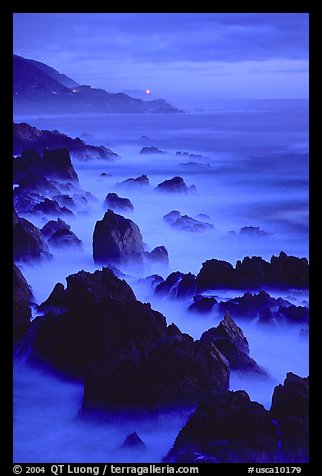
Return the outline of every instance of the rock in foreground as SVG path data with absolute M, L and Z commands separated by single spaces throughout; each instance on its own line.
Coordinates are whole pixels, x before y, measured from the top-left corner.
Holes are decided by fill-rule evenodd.
M 67 288 L 58 283 L 49 297 L 39 308 L 45 314 L 33 321 L 34 337 L 32 356 L 46 361 L 56 368 L 68 374 L 84 379 L 84 394 L 83 409 L 107 409 L 115 407 L 160 406 L 167 404 L 180 404 L 195 403 L 213 392 L 228 388 L 229 380 L 229 367 L 219 352 L 214 346 L 197 341 L 188 335 L 183 333 L 174 325 L 167 326 L 164 316 L 152 309 L 150 305 L 137 301 L 130 287 L 126 282 L 116 277 L 111 270 L 105 268 L 92 274 L 82 271 L 67 278 Z
M 18 340 L 23 337 L 27 333 L 30 326 L 30 320 L 31 314 L 30 305 L 30 301 L 32 297 L 32 293 L 30 289 L 26 280 L 20 270 L 16 265 L 13 265 L 13 338 L 14 342 Z
M 207 461 L 222 463 L 237 463 L 276 462 L 278 453 L 278 439 L 275 428 L 269 412 L 259 403 L 251 401 L 247 393 L 243 391 L 227 391 L 212 397 L 200 404 L 179 433 L 172 448 L 166 457 L 164 462 L 175 463 L 194 463 Z
M 265 410 L 263 406 L 251 400 L 245 391 L 227 391 L 214 395 L 200 404 L 179 433 L 172 448 L 163 461 L 170 463 L 296 463 L 307 463 L 309 459 L 308 445 L 309 439 L 308 424 L 309 382 L 308 378 L 302 378 L 290 372 L 283 385 L 275 387 L 270 411 Z

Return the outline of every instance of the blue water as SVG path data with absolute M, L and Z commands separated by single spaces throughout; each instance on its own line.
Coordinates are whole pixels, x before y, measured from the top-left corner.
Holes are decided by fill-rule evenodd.
M 207 113 L 182 114 L 130 115 L 124 114 L 45 117 L 16 117 L 15 122 L 26 122 L 41 129 L 56 129 L 73 137 L 91 134 L 85 141 L 97 145 L 106 145 L 121 156 L 117 161 L 73 161 L 82 188 L 91 192 L 98 200 L 89 204 L 86 211 L 69 220 L 72 229 L 83 242 L 83 250 L 73 250 L 69 253 L 52 250 L 55 258 L 49 263 L 33 265 L 23 264 L 21 268 L 32 289 L 38 304 L 47 298 L 56 282 L 65 282 L 65 276 L 83 269 L 93 272 L 97 268 L 92 259 L 92 235 L 96 220 L 103 217 L 103 201 L 107 193 L 114 191 L 132 200 L 135 211 L 126 215 L 139 225 L 147 250 L 159 245 L 167 246 L 170 262 L 169 269 L 124 270 L 139 278 L 155 272 L 166 276 L 170 271 L 198 272 L 203 261 L 212 258 L 225 259 L 233 263 L 247 255 L 258 255 L 267 259 L 283 250 L 289 254 L 308 257 L 308 203 L 309 181 L 308 150 L 308 102 L 300 101 L 255 101 L 218 104 L 218 109 Z M 187 418 L 187 413 L 167 414 L 157 418 L 153 415 L 143 421 L 122 417 L 122 425 L 79 421 L 77 416 L 82 397 L 82 386 L 33 369 L 22 359 L 15 362 L 15 412 L 14 439 L 15 461 L 56 462 L 87 461 L 160 461 L 172 444 L 175 436 Z M 245 388 L 252 398 L 269 407 L 274 385 L 283 382 L 287 370 L 306 376 L 308 372 L 308 342 L 300 336 L 300 327 L 265 330 L 254 323 L 240 324 L 248 340 L 252 356 L 272 374 L 272 380 L 266 383 L 232 374 L 231 389 Z M 174 322 L 197 339 L 206 328 L 216 325 L 223 316 L 193 317 L 186 312 L 187 304 L 155 299 L 148 287 L 135 285 L 132 279 L 137 298 L 152 302 L 153 307 L 164 313 L 169 323 Z M 174 231 L 164 222 L 162 216 L 174 209 L 193 217 L 205 212 L 216 229 L 202 234 L 196 234 Z M 189 187 L 193 183 L 199 192 L 195 195 L 179 196 L 159 194 L 152 190 L 158 183 L 176 175 L 182 176 Z M 147 454 L 124 454 L 117 449 L 129 432 L 136 430 L 150 446 Z M 116 183 L 144 173 L 148 175 L 152 188 L 148 191 L 118 190 Z M 242 226 L 258 226 L 268 234 L 264 237 L 241 237 L 237 234 Z M 162 155 L 140 155 L 142 146 L 155 146 L 168 153 Z M 290 293 L 288 298 L 296 304 L 302 304 L 308 300 L 307 294 Z M 35 224 L 40 227 L 48 221 L 43 217 L 27 216 Z M 202 155 L 198 158 L 176 155 L 177 150 Z M 102 172 L 112 173 L 111 177 L 99 177 Z M 192 161 L 194 165 L 181 165 Z

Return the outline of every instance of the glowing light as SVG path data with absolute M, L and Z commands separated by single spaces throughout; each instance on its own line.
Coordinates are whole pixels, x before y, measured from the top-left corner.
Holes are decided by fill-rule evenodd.
M 146 94 L 150 94 L 151 93 L 150 89 L 146 89 L 145 93 L 146 91 Z

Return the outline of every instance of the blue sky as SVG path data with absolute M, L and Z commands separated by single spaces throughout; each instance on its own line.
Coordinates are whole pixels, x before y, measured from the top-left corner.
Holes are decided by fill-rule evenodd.
M 308 29 L 309 15 L 304 13 L 68 13 L 16 13 L 14 17 L 14 52 L 19 55 L 41 61 L 68 75 L 80 83 L 103 88 L 113 93 L 127 89 L 150 89 L 154 98 L 163 97 L 179 107 L 203 107 L 219 99 L 281 98 L 308 98 Z

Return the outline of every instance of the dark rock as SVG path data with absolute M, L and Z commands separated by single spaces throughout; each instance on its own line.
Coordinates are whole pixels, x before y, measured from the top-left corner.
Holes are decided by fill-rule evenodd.
M 214 347 L 195 341 L 189 336 L 180 332 L 176 326 L 171 328 L 167 337 L 155 341 L 143 357 L 134 352 L 126 358 L 119 359 L 116 363 L 109 361 L 95 366 L 90 373 L 86 375 L 85 384 L 84 404 L 85 408 L 115 406 L 135 406 L 140 405 L 153 406 L 194 403 L 205 396 L 228 387 L 229 377 L 229 370 L 219 351 Z
M 81 240 L 70 230 L 62 229 L 60 229 L 53 233 L 53 235 L 49 238 L 48 243 L 55 246 L 59 247 L 72 246 L 81 246 L 82 244 Z
M 216 328 L 212 328 L 211 332 L 206 331 L 201 338 L 201 340 L 210 338 L 220 350 L 221 342 L 228 341 L 235 347 L 242 352 L 249 354 L 249 346 L 248 342 L 241 329 L 236 324 L 228 312 L 226 312 L 223 320 L 219 324 Z
M 278 312 L 274 311 L 269 307 L 265 307 L 265 308 L 260 311 L 259 310 L 258 322 L 261 324 L 273 324 L 275 325 L 279 320 L 279 316 Z
M 194 301 L 189 307 L 188 310 L 192 312 L 202 313 L 206 313 L 210 312 L 215 304 L 217 304 L 217 301 L 215 297 L 207 297 L 200 295 L 196 295 L 193 297 Z
M 271 266 L 270 275 L 270 282 L 282 288 L 288 287 L 301 288 L 308 288 L 309 280 L 309 265 L 307 259 L 290 256 L 283 252 L 277 257 L 273 255 L 270 261 Z
M 172 227 L 177 230 L 183 231 L 196 232 L 204 232 L 207 230 L 213 230 L 214 226 L 212 224 L 200 221 L 190 217 L 188 215 L 184 215 L 174 220 L 176 221 L 172 222 Z
M 203 263 L 202 267 L 197 276 L 196 281 L 197 290 L 201 290 L 227 288 L 235 287 L 235 275 L 233 266 L 229 262 L 215 259 L 211 259 Z
M 48 299 L 38 308 L 46 314 L 33 320 L 34 336 L 32 351 L 33 358 L 41 358 L 57 368 L 71 375 L 84 378 L 84 410 L 126 406 L 142 406 L 197 402 L 201 397 L 229 387 L 229 368 L 218 350 L 212 345 L 204 344 L 181 332 L 174 324 L 167 328 L 165 319 L 161 314 L 151 309 L 150 305 L 136 300 L 133 292 L 126 282 L 119 279 L 107 267 L 92 274 L 82 271 L 67 278 L 67 288 L 57 285 Z
M 145 255 L 148 259 L 154 262 L 159 263 L 165 266 L 169 266 L 169 261 L 168 252 L 165 246 L 159 246 L 155 248 L 150 252 L 146 252 Z
M 93 257 L 95 262 L 107 263 L 108 262 L 124 262 L 133 261 L 141 263 L 143 254 L 143 243 L 141 234 L 138 226 L 132 221 L 114 213 L 110 208 L 105 214 L 102 220 L 96 222 L 93 237 Z
M 46 198 L 44 198 L 41 202 L 36 204 L 33 208 L 33 212 L 39 212 L 43 214 L 50 215 L 69 215 L 73 216 L 74 215 L 72 211 L 65 207 L 60 207 L 57 201 Z
M 176 230 L 194 232 L 203 232 L 210 229 L 214 229 L 213 225 L 209 223 L 200 221 L 190 217 L 187 215 L 182 216 L 180 212 L 175 210 L 170 212 L 163 217 L 164 221 L 165 221 Z
M 267 262 L 260 257 L 253 256 L 251 257 L 246 257 L 241 261 L 237 261 L 236 266 L 235 276 L 236 286 L 241 285 L 242 288 L 252 288 L 256 289 L 266 284 L 270 284 L 270 280 L 269 276 L 270 272 L 270 263 Z
M 302 378 L 289 371 L 283 385 L 276 386 L 274 390 L 270 412 L 273 418 L 278 421 L 278 426 L 281 436 L 281 446 L 287 462 L 309 462 L 309 378 Z
M 57 231 L 62 230 L 69 231 L 71 227 L 66 222 L 59 218 L 56 220 L 51 220 L 46 223 L 41 230 L 42 234 L 48 239 L 52 237 Z
M 181 213 L 178 211 L 172 210 L 174 211 L 169 212 L 168 214 L 164 215 L 163 219 L 168 223 L 170 224 L 174 223 L 177 219 L 181 217 Z
M 155 291 L 155 289 L 160 283 L 164 282 L 164 280 L 161 275 L 156 274 L 154 274 L 138 281 L 140 283 L 148 283 Z
M 231 288 L 236 289 L 257 289 L 265 286 L 269 288 L 308 288 L 309 270 L 308 262 L 306 258 L 299 258 L 292 256 L 288 256 L 282 251 L 278 257 L 272 256 L 270 262 L 267 262 L 260 257 L 246 257 L 241 261 L 237 261 L 235 269 L 229 262 L 214 259 L 204 262 L 200 271 L 197 276 L 197 287 L 199 291 L 209 289 Z
M 154 189 L 162 192 L 181 193 L 188 193 L 189 190 L 182 177 L 176 176 L 157 185 L 158 186 Z
M 58 203 L 61 208 L 62 206 L 64 210 L 66 206 L 67 209 L 74 209 L 76 208 L 76 204 L 73 198 L 67 194 L 61 194 L 57 195 L 53 195 L 52 198 L 54 200 Z
M 105 199 L 104 204 L 105 208 L 109 208 L 115 210 L 124 210 L 133 211 L 134 207 L 131 201 L 127 198 L 123 198 L 119 196 L 115 193 L 108 193 L 108 194 Z
M 250 226 L 245 226 L 240 229 L 239 235 L 243 237 L 243 236 L 248 237 L 261 237 L 268 236 L 268 233 L 260 229 L 260 227 Z
M 51 257 L 48 247 L 43 238 L 41 231 L 30 222 L 23 218 L 18 218 L 18 222 L 15 218 L 15 223 L 13 227 L 13 252 L 14 260 L 17 261 L 37 260 Z
M 47 149 L 66 148 L 77 158 L 85 160 L 94 158 L 103 159 L 112 159 L 118 157 L 118 155 L 104 146 L 98 146 L 88 145 L 78 137 L 74 139 L 56 130 L 52 131 L 44 130 L 40 130 L 25 123 L 13 124 L 13 146 L 14 154 L 18 154 L 28 149 L 32 149 L 36 150 L 40 153 Z
M 222 463 L 270 463 L 279 461 L 278 440 L 275 427 L 273 423 L 269 412 L 259 403 L 251 401 L 247 393 L 243 391 L 226 391 L 215 395 L 199 405 L 186 424 L 179 433 L 172 448 L 164 460 L 170 463 L 192 463 L 208 461 Z
M 210 329 L 202 334 L 201 338 L 201 342 L 213 343 L 225 357 L 229 363 L 231 369 L 236 370 L 240 370 L 255 373 L 262 375 L 267 375 L 265 371 L 259 367 L 255 360 L 249 356 L 249 345 L 242 331 L 227 312 L 224 318 L 217 327 Z
M 228 312 L 235 316 L 246 318 L 258 318 L 262 321 L 268 320 L 268 318 L 278 318 L 280 317 L 278 313 L 279 306 L 287 306 L 291 303 L 281 298 L 273 298 L 265 291 L 261 290 L 259 293 L 255 294 L 248 292 L 242 296 L 224 301 L 219 304 L 219 308 L 221 312 Z
M 303 378 L 291 372 L 288 372 L 284 383 L 285 384 L 276 386 L 273 393 L 270 411 L 273 417 L 278 420 L 282 420 L 290 417 L 309 418 L 309 377 Z
M 14 158 L 13 165 L 13 175 L 14 183 L 18 183 L 27 178 L 30 180 L 35 177 L 39 180 L 38 177 L 53 178 L 61 180 L 66 180 L 78 182 L 78 177 L 72 165 L 68 149 L 64 148 L 58 148 L 53 150 L 44 150 L 42 156 L 35 150 L 27 150 L 21 153 L 21 157 Z
M 102 177 L 108 177 L 112 176 L 112 174 L 104 172 L 99 175 Z
M 198 193 L 196 186 L 193 184 L 188 188 L 189 193 L 196 194 Z
M 146 448 L 146 446 L 142 440 L 135 431 L 127 436 L 125 440 L 121 446 L 121 448 L 132 448 L 139 449 Z
M 122 187 L 141 188 L 142 186 L 145 187 L 149 187 L 150 185 L 148 177 L 146 175 L 142 175 L 136 178 L 130 178 L 120 183 L 116 184 L 117 186 Z
M 278 312 L 283 316 L 289 321 L 297 323 L 308 323 L 309 321 L 309 311 L 308 307 L 291 305 L 287 307 L 281 306 L 279 307 Z
M 13 268 L 13 339 L 15 343 L 17 341 L 26 335 L 30 326 L 31 311 L 30 308 L 30 301 L 32 298 L 32 293 L 30 288 L 26 280 L 18 267 L 14 263 Z
M 184 298 L 193 294 L 195 287 L 195 283 L 196 277 L 191 273 L 186 274 L 179 272 L 173 272 L 161 283 L 157 286 L 155 290 L 156 294 L 167 295 L 173 298 Z
M 139 153 L 142 154 L 164 154 L 167 152 L 162 151 L 156 147 L 152 146 L 151 147 L 147 146 L 146 146 L 142 148 Z

